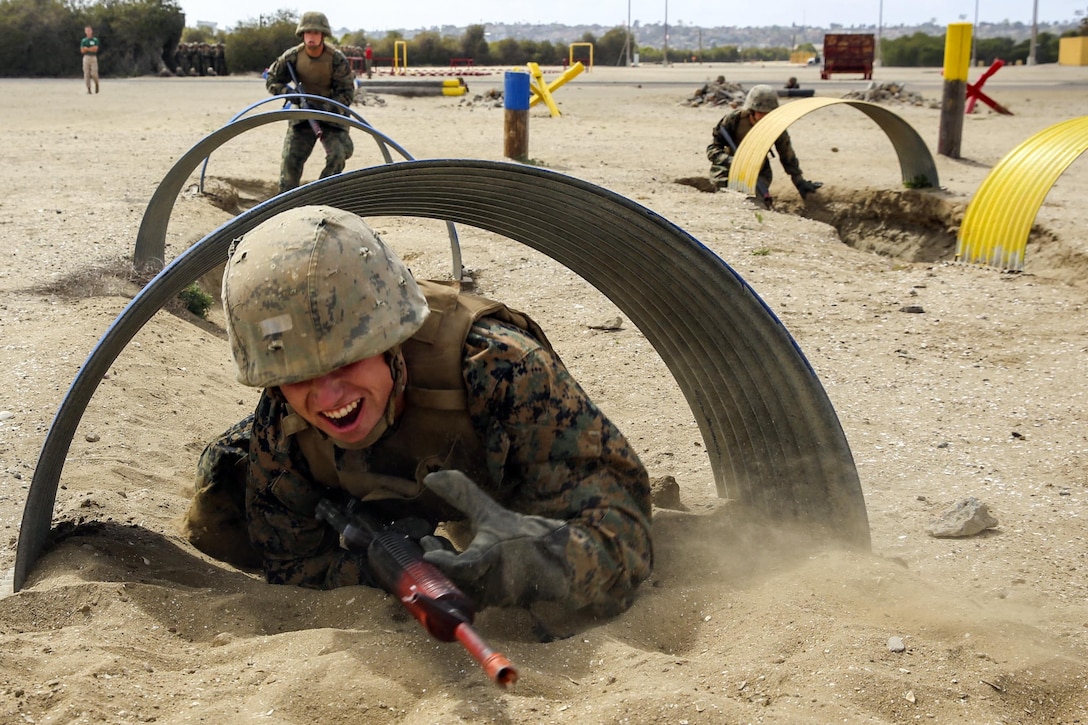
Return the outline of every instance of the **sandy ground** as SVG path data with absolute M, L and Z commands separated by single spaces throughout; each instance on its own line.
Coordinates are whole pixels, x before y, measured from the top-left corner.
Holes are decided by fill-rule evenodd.
M 746 526 L 717 495 L 693 415 L 660 359 L 632 324 L 610 333 L 590 328 L 618 315 L 609 300 L 555 262 L 516 243 L 472 229 L 461 229 L 463 255 L 482 292 L 529 311 L 541 322 L 573 372 L 637 446 L 652 476 L 675 476 L 686 511 L 655 511 L 656 568 L 630 612 L 606 622 L 563 621 L 544 644 L 525 612 L 487 611 L 478 618 L 480 632 L 521 667 L 521 681 L 511 692 L 494 688 L 457 645 L 435 643 L 383 592 L 356 587 L 323 593 L 273 586 L 200 555 L 177 533 L 196 459 L 205 442 L 249 410 L 256 394 L 234 382 L 227 344 L 217 326 L 162 310 L 122 353 L 90 403 L 68 455 L 54 512 L 59 541 L 39 561 L 23 591 L 0 600 L 0 722 L 780 723 L 1073 723 L 1088 720 L 1088 611 L 1085 549 L 1088 332 L 1084 323 L 1088 241 L 1081 216 L 1088 169 L 1075 162 L 1045 198 L 1028 251 L 1026 273 L 1014 275 L 953 264 L 954 234 L 966 204 L 992 166 L 1017 145 L 1057 121 L 1088 115 L 1088 69 L 1045 66 L 1002 69 L 985 88 L 1015 116 L 980 112 L 964 120 L 962 159 L 937 158 L 942 190 L 906 192 L 891 145 L 878 127 L 856 109 L 830 108 L 804 117 L 789 129 L 807 175 L 827 185 L 803 206 L 775 162 L 777 211 L 761 211 L 737 192 L 704 193 L 675 180 L 704 175 L 710 130 L 725 109 L 684 106 L 693 89 L 720 73 L 747 86 L 797 77 L 832 98 L 866 85 L 847 76 L 822 83 L 815 68 L 678 66 L 667 69 L 596 68 L 556 92 L 563 117 L 535 108 L 530 117 L 530 156 L 539 163 L 633 198 L 692 233 L 738 271 L 781 318 L 811 362 L 838 413 L 859 470 L 872 532 L 872 554 L 789 546 L 790 534 Z M 0 572 L 12 568 L 26 493 L 54 413 L 78 368 L 135 290 L 125 271 L 148 200 L 176 158 L 265 93 L 258 78 L 104 80 L 99 96 L 86 96 L 79 80 L 3 80 L 0 134 L 0 391 Z M 466 101 L 503 80 L 498 76 L 469 78 L 470 97 L 395 98 L 356 110 L 418 158 L 503 158 L 503 111 Z M 247 198 L 267 194 L 277 175 L 282 124 L 255 129 L 212 154 L 206 188 Z M 437 222 L 376 218 L 372 222 L 423 277 L 449 277 L 449 243 Z M 166 234 L 170 258 L 231 217 L 193 189 L 196 175 L 175 206 Z M 1000 523 L 982 534 L 964 539 L 933 539 L 925 527 L 943 509 L 970 495 L 983 500 Z M 940 70 L 878 69 L 877 80 L 901 81 L 935 102 L 941 98 Z M 939 109 L 889 105 L 916 129 L 936 155 Z M 375 145 L 357 134 L 352 169 L 382 162 Z

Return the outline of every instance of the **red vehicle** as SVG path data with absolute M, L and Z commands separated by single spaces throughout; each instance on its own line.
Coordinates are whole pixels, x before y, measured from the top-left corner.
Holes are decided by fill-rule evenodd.
M 828 80 L 832 73 L 862 73 L 865 80 L 871 80 L 874 60 L 875 43 L 873 34 L 826 34 L 824 38 L 823 55 L 824 61 L 820 79 Z

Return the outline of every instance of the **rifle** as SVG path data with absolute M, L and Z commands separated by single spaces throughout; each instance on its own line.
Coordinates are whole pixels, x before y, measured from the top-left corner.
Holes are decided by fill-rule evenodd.
M 315 119 L 308 119 L 308 123 L 317 138 L 328 151 L 324 137 L 324 132 L 319 122 Z M 305 92 L 300 81 L 299 81 L 293 64 L 289 62 L 284 62 L 294 84 L 294 90 L 300 94 Z M 302 109 L 306 109 L 310 106 L 304 98 L 297 98 L 297 106 Z
M 345 548 L 366 553 L 368 566 L 382 588 L 397 597 L 413 616 L 434 638 L 444 642 L 459 641 L 482 667 L 492 681 L 503 687 L 516 684 L 519 672 L 505 656 L 491 648 L 472 628 L 476 608 L 467 596 L 436 567 L 423 559 L 423 550 L 417 539 L 430 533 L 433 528 L 420 519 L 404 519 L 384 527 L 360 508 L 361 502 L 353 498 L 346 508 L 327 498 L 322 498 L 316 508 L 316 518 L 327 523 L 340 533 Z
M 720 139 L 730 147 L 735 155 L 737 150 L 737 146 L 728 130 L 721 125 L 718 125 L 715 130 Z M 768 186 L 757 179 L 756 188 L 757 193 L 763 200 L 767 208 L 770 209 L 772 205 L 772 198 Z

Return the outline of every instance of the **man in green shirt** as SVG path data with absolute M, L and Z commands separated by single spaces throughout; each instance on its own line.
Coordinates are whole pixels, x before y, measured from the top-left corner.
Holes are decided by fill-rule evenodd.
M 82 57 L 84 79 L 88 94 L 92 93 L 91 87 L 92 79 L 94 84 L 94 93 L 99 93 L 99 80 L 98 61 L 99 41 L 94 35 L 93 28 L 88 25 L 85 29 L 85 38 L 81 39 L 80 45 Z

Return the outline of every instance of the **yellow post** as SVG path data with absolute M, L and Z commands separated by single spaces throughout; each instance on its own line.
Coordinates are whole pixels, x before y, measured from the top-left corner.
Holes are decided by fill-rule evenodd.
M 972 23 L 953 23 L 948 26 L 944 60 L 943 76 L 944 82 L 938 144 L 938 153 L 953 158 L 960 158 L 960 150 L 965 109 L 966 89 L 972 42 Z
M 399 70 L 399 74 L 403 75 L 407 68 L 407 41 L 401 40 L 394 40 L 394 47 L 393 73 L 397 75 Z M 400 66 L 401 58 L 403 61 L 403 67 Z

